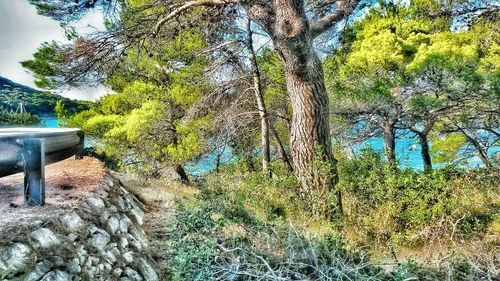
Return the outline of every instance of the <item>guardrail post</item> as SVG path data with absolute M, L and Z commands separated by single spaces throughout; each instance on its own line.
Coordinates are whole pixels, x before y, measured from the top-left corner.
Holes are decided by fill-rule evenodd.
M 84 155 L 84 139 L 85 141 L 84 133 L 83 131 L 79 131 L 78 133 L 77 131 L 77 136 L 81 137 L 80 138 L 80 141 L 78 145 L 77 151 L 75 154 L 75 159 L 79 160 L 83 159 Z
M 45 154 L 44 143 L 42 139 L 35 138 L 23 139 L 23 144 L 22 153 L 24 161 L 24 171 L 25 175 L 24 180 L 24 188 L 25 200 L 26 204 L 43 206 L 45 203 Z

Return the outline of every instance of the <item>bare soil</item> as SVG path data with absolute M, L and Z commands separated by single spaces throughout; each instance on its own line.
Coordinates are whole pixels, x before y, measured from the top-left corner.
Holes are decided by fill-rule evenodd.
M 44 218 L 55 217 L 59 214 L 73 208 L 77 207 L 83 199 L 87 198 L 100 184 L 104 175 L 105 170 L 103 164 L 95 158 L 87 157 L 81 160 L 77 160 L 70 158 L 45 167 L 46 193 L 46 205 L 42 207 L 36 206 L 29 206 L 24 203 L 24 193 L 23 188 L 24 174 L 20 173 L 6 177 L 0 178 L 0 235 L 10 229 L 18 228 L 27 223 Z

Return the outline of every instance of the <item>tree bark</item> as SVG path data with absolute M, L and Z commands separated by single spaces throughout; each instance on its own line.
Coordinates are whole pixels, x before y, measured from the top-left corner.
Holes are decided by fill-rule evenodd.
M 391 165 L 395 165 L 396 161 L 395 146 L 395 122 L 391 121 L 384 121 L 383 126 L 384 149 L 384 153 L 386 161 Z
M 432 169 L 432 162 L 430 154 L 430 149 L 427 137 L 427 134 L 422 133 L 418 133 L 419 140 L 421 147 L 421 154 L 424 165 L 424 171 L 428 172 L 433 170 Z
M 322 64 L 313 47 L 313 38 L 305 14 L 303 1 L 276 0 L 276 14 L 275 35 L 273 39 L 273 44 L 284 66 L 287 87 L 287 91 L 290 97 L 292 108 L 292 120 L 290 146 L 294 172 L 301 184 L 303 194 L 313 196 L 317 205 L 313 207 L 318 215 L 329 213 L 330 205 L 328 201 L 329 190 L 333 189 L 337 182 L 336 161 L 332 154 L 329 121 L 329 102 L 324 83 Z
M 186 184 L 188 184 L 190 183 L 189 178 L 182 165 L 177 165 L 175 169 L 175 171 L 179 176 L 182 182 Z
M 249 19 L 247 26 L 247 47 L 249 52 L 248 56 L 252 73 L 253 83 L 253 88 L 259 113 L 261 128 L 261 139 L 262 161 L 262 172 L 269 177 L 273 176 L 269 168 L 270 158 L 269 126 L 268 113 L 265 104 L 262 89 L 261 77 L 259 68 L 257 62 L 253 45 L 252 31 L 250 26 L 251 22 Z
M 313 209 L 319 215 L 330 215 L 329 190 L 334 188 L 338 180 L 335 157 L 333 157 L 329 124 L 329 102 L 324 83 L 322 64 L 313 47 L 313 38 L 319 34 L 311 30 L 304 6 L 304 1 L 298 0 L 274 0 L 271 6 L 257 2 L 247 8 L 248 15 L 262 26 L 270 36 L 274 47 L 284 67 L 288 94 L 290 98 L 293 112 L 291 129 L 290 150 L 295 174 L 301 185 L 301 191 L 304 196 L 313 196 L 315 205 Z M 341 205 L 340 193 L 338 193 L 338 204 Z
M 478 152 L 479 157 L 483 163 L 487 168 L 492 168 L 493 166 L 487 154 L 487 152 L 483 145 L 475 138 L 468 133 L 463 129 L 459 128 L 462 133 L 475 148 Z
M 273 126 L 274 125 L 270 124 L 270 130 L 276 142 L 279 153 L 280 156 L 282 160 L 287 168 L 287 169 L 291 174 L 293 171 L 293 167 L 287 153 L 279 136 L 276 130 Z

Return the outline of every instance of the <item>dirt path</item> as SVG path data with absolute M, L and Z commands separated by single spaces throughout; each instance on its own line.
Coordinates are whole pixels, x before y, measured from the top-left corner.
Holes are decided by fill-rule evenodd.
M 136 175 L 113 173 L 127 188 L 130 192 L 137 196 L 144 204 L 147 209 L 143 229 L 146 233 L 149 239 L 149 243 L 152 257 L 157 263 L 157 268 L 162 269 L 167 267 L 165 257 L 169 256 L 165 252 L 165 244 L 168 239 L 171 232 L 171 223 L 174 217 L 178 201 L 183 198 L 191 196 L 197 193 L 197 190 L 191 187 L 180 184 L 181 183 L 165 180 L 151 180 L 145 181 Z
M 46 166 L 45 170 L 46 186 L 46 206 L 40 207 L 28 206 L 24 204 L 24 193 L 23 186 L 24 176 L 22 173 L 0 178 L 0 230 L 7 227 L 16 226 L 24 222 L 31 221 L 45 217 L 57 217 L 58 213 L 68 209 L 76 207 L 81 201 L 94 191 L 97 186 L 101 183 L 104 172 L 104 167 L 102 163 L 94 158 L 86 157 L 82 160 L 77 160 L 70 158 L 60 162 Z

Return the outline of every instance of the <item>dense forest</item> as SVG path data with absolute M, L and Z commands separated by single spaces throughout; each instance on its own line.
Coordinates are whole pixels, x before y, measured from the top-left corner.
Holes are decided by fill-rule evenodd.
M 55 114 L 54 109 L 56 105 L 57 101 L 61 100 L 65 105 L 69 112 L 73 114 L 88 109 L 91 104 L 90 102 L 78 101 L 62 97 L 62 96 L 45 91 L 40 91 L 27 86 L 16 83 L 3 77 L 0 77 L 0 109 L 7 111 L 16 111 L 18 108 L 20 103 L 22 103 L 27 112 L 34 115 L 40 115 Z
M 56 110 L 67 126 L 82 128 L 87 136 L 98 140 L 91 152 L 115 169 L 136 173 L 149 180 L 173 181 L 172 172 L 182 184 L 194 186 L 199 193 L 180 202 L 172 231 L 165 235 L 164 275 L 169 280 L 496 280 L 500 274 L 498 243 L 500 235 L 500 142 L 500 10 L 496 1 L 442 1 L 420 0 L 397 3 L 389 1 L 240 1 L 224 0 L 162 1 L 150 0 L 86 1 L 30 0 L 41 14 L 60 21 L 72 39 L 71 43 L 45 42 L 24 66 L 33 73 L 39 86 L 49 89 L 99 82 L 113 90 L 84 111 L 73 115 L 59 104 Z M 105 12 L 106 30 L 79 35 L 70 25 L 94 8 Z M 400 139 L 414 139 L 424 164 L 423 169 L 402 168 L 396 147 Z M 201 177 L 191 177 L 188 167 L 207 156 L 215 162 L 210 173 Z M 378 151 L 359 145 L 372 138 L 382 138 L 384 150 Z M 473 158 L 482 163 L 473 169 L 468 163 Z

